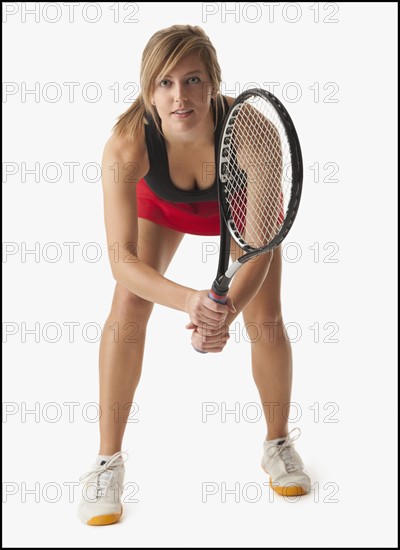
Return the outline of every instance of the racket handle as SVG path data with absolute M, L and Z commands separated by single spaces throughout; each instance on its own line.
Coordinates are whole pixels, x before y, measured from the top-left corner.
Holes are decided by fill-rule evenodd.
M 227 299 L 227 295 L 220 295 L 216 293 L 211 289 L 208 295 L 208 297 L 212 299 L 214 301 L 221 304 L 225 304 Z M 193 348 L 199 353 L 205 354 L 209 352 L 205 352 L 195 349 L 197 348 Z

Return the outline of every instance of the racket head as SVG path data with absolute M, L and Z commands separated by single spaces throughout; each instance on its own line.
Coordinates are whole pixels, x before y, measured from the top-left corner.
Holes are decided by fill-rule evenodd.
M 294 223 L 298 210 L 302 191 L 303 173 L 302 155 L 299 141 L 293 121 L 282 103 L 271 93 L 262 89 L 252 89 L 240 94 L 230 108 L 223 123 L 217 156 L 218 194 L 221 215 L 230 234 L 238 245 L 248 253 L 243 258 L 244 262 L 254 256 L 276 248 L 284 239 Z

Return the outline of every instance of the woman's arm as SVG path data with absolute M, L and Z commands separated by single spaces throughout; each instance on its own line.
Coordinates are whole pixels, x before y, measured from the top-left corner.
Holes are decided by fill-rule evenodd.
M 112 272 L 114 279 L 138 296 L 148 301 L 183 311 L 187 311 L 187 303 L 194 290 L 175 283 L 165 278 L 156 270 L 138 258 L 138 224 L 136 190 L 136 184 L 147 173 L 149 168 L 146 149 L 141 138 L 134 143 L 123 138 L 112 136 L 105 145 L 102 162 L 102 179 L 104 203 L 104 215 L 107 238 L 108 254 Z
M 273 257 L 274 251 L 270 251 L 251 260 L 242 266 L 234 277 L 230 286 L 229 295 L 235 305 L 236 312 L 229 312 L 226 320 L 226 324 L 230 325 L 233 321 L 248 304 L 257 294 L 268 274 Z
M 102 180 L 104 200 L 104 213 L 109 261 L 114 279 L 136 295 L 148 301 L 188 313 L 191 321 L 195 323 L 219 324 L 225 321 L 228 310 L 227 306 L 216 303 L 209 298 L 207 290 L 199 291 L 177 284 L 161 275 L 157 270 L 140 260 L 138 248 L 138 226 L 136 184 L 149 171 L 149 165 L 143 130 L 143 139 L 138 139 L 135 143 L 113 136 L 108 140 L 104 149 L 102 164 Z
M 227 329 L 248 304 L 257 294 L 268 274 L 273 257 L 274 251 L 269 252 L 257 257 L 243 265 L 238 271 L 233 279 L 229 290 L 228 297 L 234 305 L 235 311 L 230 308 L 225 321 L 225 326 L 210 330 L 214 336 L 219 335 L 223 336 Z M 206 334 L 210 331 L 209 327 L 205 326 L 201 327 L 188 324 L 186 328 L 196 329 L 202 338 L 201 343 L 207 342 Z M 237 246 L 236 250 L 240 250 Z

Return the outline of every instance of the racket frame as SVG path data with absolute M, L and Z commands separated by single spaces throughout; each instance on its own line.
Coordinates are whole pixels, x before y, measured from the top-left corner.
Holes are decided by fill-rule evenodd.
M 303 175 L 303 164 L 300 144 L 294 124 L 284 105 L 271 93 L 259 88 L 254 88 L 240 94 L 231 106 L 225 118 L 221 131 L 216 160 L 216 175 L 220 216 L 220 252 L 217 273 L 209 295 L 214 301 L 225 303 L 231 280 L 239 268 L 252 258 L 270 251 L 280 245 L 292 227 L 297 214 L 302 191 Z M 229 146 L 225 144 L 226 138 L 230 138 L 226 131 L 232 126 L 232 114 L 239 111 L 240 106 L 251 96 L 260 96 L 272 104 L 279 116 L 286 133 L 290 148 L 292 172 L 292 190 L 285 219 L 280 231 L 265 247 L 255 248 L 247 244 L 235 229 L 233 220 L 224 196 L 223 187 L 228 178 L 223 173 L 224 160 L 223 151 Z M 230 256 L 230 236 L 245 253 L 228 268 Z

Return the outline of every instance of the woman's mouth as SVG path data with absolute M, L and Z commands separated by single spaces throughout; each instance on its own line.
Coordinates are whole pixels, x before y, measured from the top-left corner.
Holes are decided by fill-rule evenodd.
M 177 118 L 182 119 L 187 118 L 190 116 L 193 111 L 194 110 L 186 109 L 179 109 L 175 111 L 171 114 L 173 115 Z

